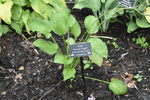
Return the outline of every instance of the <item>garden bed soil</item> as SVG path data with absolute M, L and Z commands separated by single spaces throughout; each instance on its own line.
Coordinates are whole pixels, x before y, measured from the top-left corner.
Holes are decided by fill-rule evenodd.
M 63 69 L 63 65 L 58 64 L 54 63 L 54 55 L 50 55 L 43 52 L 37 48 L 31 43 L 38 38 L 35 38 L 28 40 L 14 32 L 8 33 L 4 35 L 0 38 L 0 100 L 61 100 L 83 100 L 92 95 L 98 100 L 150 100 L 150 48 L 143 48 L 133 42 L 131 38 L 137 38 L 139 33 L 147 39 L 148 44 L 150 41 L 150 29 L 139 29 L 134 32 L 130 34 L 126 34 L 123 40 L 121 35 L 124 31 L 123 24 L 119 23 L 110 23 L 109 27 L 108 32 L 104 33 L 99 32 L 95 35 L 114 37 L 112 38 L 117 38 L 116 43 L 120 47 L 125 48 L 119 50 L 111 44 L 107 44 L 108 50 L 108 58 L 104 60 L 103 65 L 100 67 L 92 63 L 93 69 L 89 68 L 85 70 L 85 76 L 96 78 L 102 80 L 109 81 L 113 78 L 118 78 L 123 80 L 122 76 L 126 74 L 133 75 L 140 74 L 142 77 L 142 81 L 140 82 L 133 78 L 131 80 L 132 82 L 135 81 L 134 85 L 138 88 L 128 88 L 128 92 L 124 95 L 120 96 L 115 96 L 109 89 L 109 85 L 104 83 L 92 80 L 85 79 L 86 93 L 85 97 L 83 96 L 82 89 L 82 79 L 78 77 L 75 78 L 75 81 L 70 82 L 70 79 L 64 82 L 62 73 Z M 88 15 L 93 13 L 88 9 L 79 10 L 70 8 L 74 5 L 69 2 L 69 8 L 71 9 L 72 13 L 76 18 L 79 22 L 82 28 L 82 33 L 86 32 L 83 25 L 84 18 Z M 53 35 L 63 51 L 64 44 L 62 44 L 62 38 L 56 35 Z M 80 63 L 75 70 L 77 70 L 76 74 L 81 76 L 81 68 Z M 101 39 L 106 42 L 109 40 L 113 43 L 113 40 L 107 39 Z M 126 54 L 125 56 L 121 57 L 122 54 Z M 84 59 L 88 59 L 86 56 Z M 25 31 L 23 34 L 26 35 Z M 126 40 L 129 38 L 129 41 Z

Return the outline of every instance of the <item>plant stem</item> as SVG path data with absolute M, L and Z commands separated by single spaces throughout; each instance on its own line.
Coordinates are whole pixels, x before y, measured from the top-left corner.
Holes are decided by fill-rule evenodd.
M 77 66 L 80 60 L 79 57 L 75 60 L 75 63 L 73 67 L 74 68 Z
M 69 37 L 70 33 L 68 29 L 68 42 L 67 51 L 67 55 L 69 59 Z
M 67 48 L 65 40 L 64 35 L 62 35 L 65 46 L 66 51 L 67 49 Z
M 51 37 L 55 44 L 56 43 L 58 45 L 54 38 L 53 37 L 52 35 Z M 58 47 L 58 48 L 61 54 L 63 54 L 59 46 Z
M 94 80 L 99 81 L 105 83 L 110 84 L 110 82 L 105 81 L 93 78 L 89 77 L 83 77 L 85 78 Z M 83 76 L 77 75 L 75 76 L 79 77 L 81 77 Z

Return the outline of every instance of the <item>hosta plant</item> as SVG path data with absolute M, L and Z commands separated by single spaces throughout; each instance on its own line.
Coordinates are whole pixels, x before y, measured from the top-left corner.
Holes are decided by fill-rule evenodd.
M 123 16 L 124 12 L 124 11 L 122 10 L 127 9 L 126 12 L 127 12 L 126 17 L 129 21 L 126 22 L 127 30 L 128 33 L 130 33 L 139 28 L 149 28 L 150 26 L 146 19 L 150 16 L 147 16 L 149 13 L 149 4 L 150 0 L 137 0 L 135 6 L 132 8 L 123 8 L 123 7 L 118 5 L 118 0 L 76 0 L 76 4 L 75 4 L 74 8 L 80 9 L 84 8 L 88 8 L 92 9 L 94 15 L 90 15 L 87 18 L 88 21 L 93 20 L 94 20 L 99 17 L 99 21 L 97 21 L 97 24 L 99 24 L 99 27 L 96 29 L 99 30 L 100 28 L 101 32 L 106 32 L 108 28 L 110 22 L 114 22 L 118 21 L 122 23 L 122 22 L 117 19 L 118 16 Z M 146 16 L 146 17 L 145 19 L 145 15 Z M 145 14 L 144 13 L 145 11 Z M 100 24 L 101 23 L 103 24 Z
M 76 19 L 72 16 L 70 10 L 65 6 L 61 6 L 61 7 L 56 4 L 53 4 L 53 8 L 51 12 L 50 18 L 52 19 L 48 20 L 37 18 L 32 18 L 27 20 L 27 24 L 32 31 L 37 31 L 43 33 L 44 33 L 44 35 L 49 37 L 53 40 L 51 41 L 47 41 L 41 38 L 37 39 L 34 43 L 34 45 L 38 47 L 43 51 L 49 54 L 55 54 L 54 61 L 54 63 L 64 64 L 63 75 L 64 81 L 66 81 L 68 79 L 75 78 L 76 70 L 76 68 L 78 64 L 80 61 L 79 57 L 75 58 L 69 58 L 69 44 L 72 44 L 84 42 L 90 42 L 91 44 L 92 51 L 92 55 L 88 56 L 91 61 L 99 66 L 103 65 L 102 64 L 103 58 L 107 58 L 108 54 L 108 52 L 106 44 L 100 39 L 96 37 L 94 38 L 90 38 L 90 34 L 91 35 L 96 32 L 95 31 L 98 26 L 98 25 L 96 22 L 97 19 L 92 21 L 94 23 L 88 22 L 84 21 L 85 26 L 89 27 L 88 28 L 87 32 L 84 33 L 85 38 L 83 39 L 82 37 L 80 41 L 77 41 L 77 39 L 81 33 L 81 28 L 79 24 Z M 127 89 L 124 83 L 121 81 L 117 79 L 115 79 L 111 82 L 100 81 L 110 84 L 109 87 L 112 92 L 117 95 L 122 95 L 126 93 L 127 91 Z M 55 34 L 62 37 L 65 49 L 66 49 L 66 53 L 62 51 L 55 38 L 53 36 L 54 33 Z M 70 37 L 71 33 L 74 37 L 75 38 Z M 52 31 L 55 32 L 52 34 L 51 30 Z M 65 38 L 65 35 L 67 35 L 67 38 Z
M 51 12 L 53 8 L 52 4 L 56 3 L 57 5 L 62 6 L 66 6 L 65 1 L 63 0 L 0 0 L 0 37 L 3 34 L 5 34 L 11 30 L 13 29 L 14 30 L 20 35 L 22 34 L 22 31 L 24 27 L 30 35 L 30 29 L 28 25 L 27 24 L 27 20 L 30 18 L 38 18 L 47 20 L 51 20 L 50 19 Z M 49 36 L 50 35 L 46 36 L 48 38 Z

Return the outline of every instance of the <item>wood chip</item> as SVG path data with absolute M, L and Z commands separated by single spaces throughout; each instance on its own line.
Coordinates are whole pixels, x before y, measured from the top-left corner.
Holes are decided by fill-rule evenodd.
M 19 69 L 20 71 L 23 70 L 24 70 L 24 66 L 21 66 Z
M 62 65 L 61 65 L 57 68 L 60 69 L 62 68 Z

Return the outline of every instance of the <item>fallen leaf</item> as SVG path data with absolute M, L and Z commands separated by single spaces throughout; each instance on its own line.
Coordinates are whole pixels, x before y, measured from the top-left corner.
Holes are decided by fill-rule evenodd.
M 20 71 L 23 70 L 24 70 L 24 66 L 21 66 L 19 69 Z
M 132 81 L 128 83 L 127 86 L 127 87 L 131 88 L 135 88 L 136 84 L 135 83 L 137 82 L 134 81 Z

